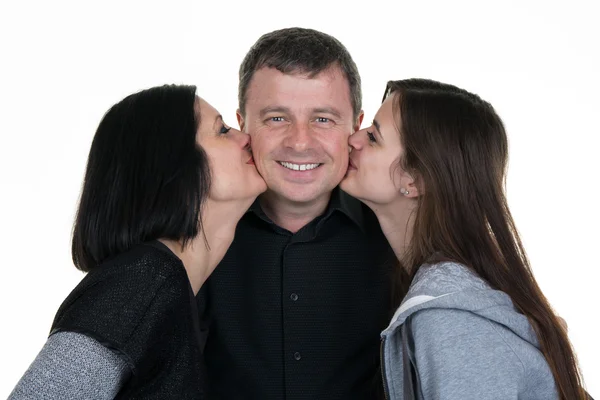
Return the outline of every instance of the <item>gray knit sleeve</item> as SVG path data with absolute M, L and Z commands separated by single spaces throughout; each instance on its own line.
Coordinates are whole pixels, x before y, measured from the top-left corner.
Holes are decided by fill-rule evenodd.
M 12 400 L 33 399 L 39 400 L 70 399 L 113 399 L 129 375 L 129 369 L 124 358 L 101 344 L 97 341 L 83 334 L 71 332 L 59 332 L 50 336 L 46 343 L 34 361 L 18 383 L 8 399 Z

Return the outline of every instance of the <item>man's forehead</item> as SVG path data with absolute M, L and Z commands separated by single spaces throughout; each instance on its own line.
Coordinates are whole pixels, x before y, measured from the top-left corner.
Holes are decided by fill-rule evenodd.
M 263 113 L 271 109 L 284 108 L 291 110 L 333 109 L 338 113 L 352 112 L 348 81 L 340 74 L 330 71 L 323 71 L 315 76 L 311 77 L 307 74 L 285 74 L 271 68 L 269 71 L 259 70 L 249 86 L 247 96 L 247 104 L 253 108 L 257 107 L 259 112 Z
M 311 89 L 328 89 L 332 90 L 339 89 L 343 86 L 349 89 L 349 83 L 345 76 L 338 67 L 326 69 L 316 74 L 299 71 L 288 73 L 284 73 L 274 68 L 264 67 L 255 72 L 248 86 L 248 96 L 253 92 L 259 93 L 273 91 L 281 91 L 285 92 L 306 90 Z

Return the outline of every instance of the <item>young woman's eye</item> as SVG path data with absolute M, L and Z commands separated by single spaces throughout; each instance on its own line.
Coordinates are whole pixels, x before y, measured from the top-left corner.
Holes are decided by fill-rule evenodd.
M 373 132 L 366 131 L 368 132 L 366 132 L 368 137 L 368 138 L 370 142 L 375 143 L 376 141 L 375 137 Z
M 229 132 L 231 128 L 226 126 L 227 125 L 222 125 L 222 126 L 219 131 L 219 134 L 227 134 Z

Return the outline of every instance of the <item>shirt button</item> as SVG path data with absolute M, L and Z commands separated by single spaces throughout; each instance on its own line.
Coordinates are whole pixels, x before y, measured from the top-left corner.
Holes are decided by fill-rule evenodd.
M 297 301 L 299 297 L 296 293 L 293 293 L 290 295 L 290 299 L 293 301 Z
M 300 360 L 301 358 L 301 354 L 299 352 L 295 352 L 294 355 L 295 360 Z

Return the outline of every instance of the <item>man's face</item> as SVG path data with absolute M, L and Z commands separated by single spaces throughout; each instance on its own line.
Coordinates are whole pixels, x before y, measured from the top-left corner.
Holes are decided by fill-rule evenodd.
M 265 180 L 270 191 L 283 201 L 294 203 L 311 203 L 327 197 L 346 174 L 348 162 L 348 137 L 358 129 L 362 115 L 354 121 L 348 82 L 338 67 L 332 67 L 311 78 L 304 74 L 284 74 L 276 69 L 264 67 L 256 71 L 248 87 L 244 117 L 238 110 L 238 119 L 241 129 L 251 135 L 254 159 L 258 170 Z

